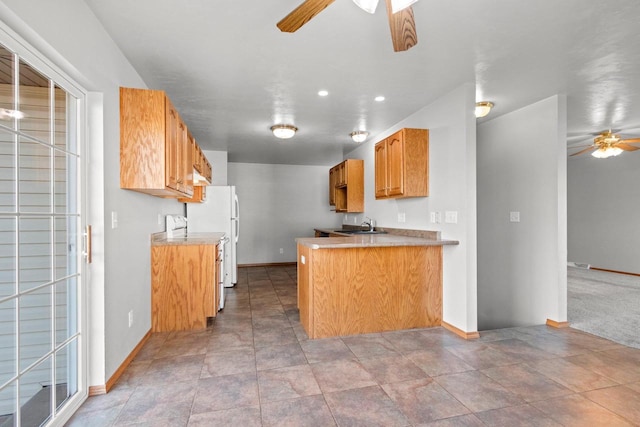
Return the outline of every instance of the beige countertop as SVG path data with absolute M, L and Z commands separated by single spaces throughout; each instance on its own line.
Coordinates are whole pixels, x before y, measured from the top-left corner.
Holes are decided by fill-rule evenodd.
M 151 246 L 170 245 L 216 245 L 225 237 L 225 233 L 221 232 L 189 232 L 182 235 L 172 237 L 168 237 L 165 231 L 160 233 L 155 233 L 151 235 Z
M 370 235 L 355 235 L 340 237 L 297 238 L 296 242 L 304 246 L 314 249 L 368 247 L 414 246 L 431 246 L 456 245 L 460 242 L 452 240 L 431 239 L 393 234 L 372 234 Z

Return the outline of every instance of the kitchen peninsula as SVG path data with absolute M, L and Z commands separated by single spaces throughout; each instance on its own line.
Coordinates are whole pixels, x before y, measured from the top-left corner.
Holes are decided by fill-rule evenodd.
M 301 322 L 310 339 L 347 335 L 436 326 L 440 326 L 442 319 L 442 259 L 443 245 L 456 245 L 457 241 L 441 240 L 436 232 L 425 232 L 434 234 L 429 238 L 401 235 L 406 233 L 388 234 L 355 235 L 346 237 L 297 238 L 298 260 L 298 304 Z

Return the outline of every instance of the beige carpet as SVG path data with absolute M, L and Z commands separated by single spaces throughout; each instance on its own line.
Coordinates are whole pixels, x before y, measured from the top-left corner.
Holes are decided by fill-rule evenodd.
M 599 271 L 568 267 L 568 317 L 571 327 L 636 348 L 640 348 L 640 277 Z

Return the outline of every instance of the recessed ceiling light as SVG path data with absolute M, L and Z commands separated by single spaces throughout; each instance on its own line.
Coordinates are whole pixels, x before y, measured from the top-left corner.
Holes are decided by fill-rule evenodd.
M 373 99 L 377 102 L 381 102 L 385 100 L 385 97 L 383 96 L 377 96 Z
M 319 96 L 324 97 L 328 96 L 329 92 L 326 90 L 320 90 L 318 93 Z

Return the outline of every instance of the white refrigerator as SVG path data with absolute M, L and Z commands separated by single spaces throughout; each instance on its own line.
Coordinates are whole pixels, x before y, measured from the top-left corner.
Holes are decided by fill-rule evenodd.
M 201 203 L 187 203 L 187 232 L 224 232 L 229 239 L 224 249 L 224 287 L 233 287 L 237 282 L 237 245 L 239 234 L 239 206 L 235 186 L 207 186 L 206 191 L 206 200 Z

